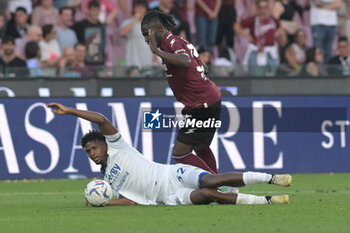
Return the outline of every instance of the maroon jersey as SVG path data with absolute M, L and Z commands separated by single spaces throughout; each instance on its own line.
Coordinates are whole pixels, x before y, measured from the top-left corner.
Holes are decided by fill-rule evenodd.
M 195 12 L 196 16 L 200 16 L 208 18 L 208 16 L 206 12 L 196 3 L 195 6 Z M 217 0 L 203 0 L 204 4 L 208 6 L 207 7 L 211 9 L 212 10 L 214 10 L 216 5 Z
M 191 60 L 191 64 L 190 68 L 180 68 L 169 63 L 163 60 L 163 64 L 165 65 L 167 80 L 177 100 L 184 104 L 186 109 L 209 107 L 220 100 L 221 94 L 218 88 L 204 73 L 204 67 L 194 46 L 184 39 L 178 36 L 174 36 L 169 31 L 164 37 L 162 41 L 161 48 L 164 52 L 187 55 Z
M 235 6 L 235 0 L 222 0 L 222 5 L 227 6 Z
M 259 46 L 273 46 L 275 43 L 275 36 L 276 32 L 280 26 L 280 22 L 271 16 L 267 18 L 262 20 L 257 16 L 253 16 L 246 19 L 245 19 L 240 23 L 243 28 L 249 28 L 250 34 L 253 38 L 254 40 L 254 44 L 255 44 Z

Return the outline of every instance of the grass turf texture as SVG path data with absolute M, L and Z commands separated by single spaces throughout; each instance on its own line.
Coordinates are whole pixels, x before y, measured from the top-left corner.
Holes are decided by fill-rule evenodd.
M 121 232 L 126 233 L 153 232 L 198 232 L 250 232 L 254 233 L 263 232 L 350 232 L 350 173 L 348 174 L 321 174 L 293 175 L 293 186 L 287 188 L 264 184 L 241 188 L 239 192 L 263 195 L 290 194 L 290 205 L 259 205 L 249 206 L 217 205 L 189 206 L 141 206 L 93 208 L 84 206 L 83 190 L 90 180 L 70 180 L 20 181 L 0 182 L 0 233 L 42 232 L 59 233 L 68 232 Z

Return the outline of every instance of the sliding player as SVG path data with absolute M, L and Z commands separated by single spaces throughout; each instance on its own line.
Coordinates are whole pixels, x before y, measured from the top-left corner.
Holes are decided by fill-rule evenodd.
M 208 119 L 220 120 L 221 102 L 221 94 L 218 88 L 206 75 L 208 69 L 205 64 L 201 61 L 197 52 L 194 46 L 183 38 L 171 34 L 171 30 L 175 27 L 175 23 L 172 17 L 159 11 L 151 11 L 144 16 L 141 25 L 141 29 L 146 42 L 149 46 L 152 53 L 160 57 L 166 67 L 166 76 L 169 84 L 177 100 L 186 106 L 182 112 L 183 116 L 188 115 L 193 119 L 204 121 Z M 178 163 L 189 164 L 201 168 L 214 174 L 217 174 L 217 167 L 214 155 L 209 147 L 216 131 L 216 127 L 207 128 L 185 127 L 180 129 L 172 152 L 174 160 Z M 191 152 L 196 151 L 196 155 Z
M 217 187 L 227 185 L 236 187 L 261 183 L 267 183 L 285 186 L 291 185 L 291 175 L 273 175 L 265 173 L 254 172 L 236 173 L 212 174 L 200 168 L 189 165 L 180 164 L 172 165 L 165 165 L 153 162 L 148 160 L 134 148 L 129 145 L 125 142 L 116 128 L 101 114 L 94 112 L 78 110 L 55 103 L 50 103 L 46 106 L 52 108 L 52 112 L 62 115 L 72 115 L 98 124 L 100 131 L 91 131 L 82 137 L 81 143 L 88 155 L 96 164 L 100 164 L 104 173 L 104 179 L 111 185 L 114 195 L 120 198 L 111 200 L 110 205 L 132 205 L 136 204 L 147 205 L 152 205 L 163 204 L 170 205 L 193 204 L 207 204 L 213 202 L 224 204 L 281 204 L 288 203 L 288 195 L 274 196 L 258 196 L 245 194 L 225 193 L 218 192 Z

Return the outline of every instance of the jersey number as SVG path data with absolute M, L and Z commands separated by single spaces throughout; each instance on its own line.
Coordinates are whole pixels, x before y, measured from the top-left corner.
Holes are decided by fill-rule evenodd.
M 190 50 L 192 58 L 193 57 L 198 58 L 199 56 L 198 52 L 197 51 L 193 45 L 191 44 L 187 44 L 187 48 Z
M 193 45 L 191 44 L 187 44 L 187 47 L 190 51 L 192 57 L 197 58 L 199 57 L 199 55 L 197 51 Z M 201 77 L 206 80 L 208 78 L 205 75 L 204 71 L 205 71 L 203 66 L 197 66 L 196 68 L 199 73 L 201 73 Z
M 192 57 L 197 58 L 199 57 L 199 55 L 197 51 L 193 45 L 191 44 L 187 44 L 187 47 L 190 51 Z M 201 77 L 205 80 L 208 78 L 205 75 L 204 71 L 205 71 L 203 66 L 197 66 L 196 69 L 201 75 Z M 170 74 L 166 76 L 168 77 L 166 78 L 169 78 L 173 76 Z M 163 65 L 165 66 L 165 71 L 167 71 L 168 70 L 166 66 L 167 65 Z

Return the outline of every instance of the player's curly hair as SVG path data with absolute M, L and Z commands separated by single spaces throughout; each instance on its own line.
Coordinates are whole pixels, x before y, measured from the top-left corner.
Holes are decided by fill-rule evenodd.
M 162 12 L 158 10 L 151 10 L 145 15 L 141 23 L 141 25 L 149 24 L 149 23 L 153 22 L 157 22 L 161 23 L 164 28 L 165 28 L 169 31 L 173 30 L 175 28 L 176 24 L 173 18 L 169 15 Z
M 83 148 L 84 148 L 87 143 L 94 140 L 97 140 L 105 142 L 105 137 L 100 131 L 94 130 L 90 130 L 89 132 L 84 135 L 81 139 L 81 144 Z

